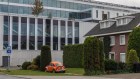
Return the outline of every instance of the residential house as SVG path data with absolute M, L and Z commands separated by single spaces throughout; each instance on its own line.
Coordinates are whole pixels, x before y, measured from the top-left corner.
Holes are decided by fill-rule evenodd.
M 124 16 L 120 16 L 115 18 L 107 19 L 109 20 L 103 20 L 99 22 L 101 23 L 99 23 L 91 30 L 85 35 L 88 36 L 95 36 L 100 37 L 109 36 L 110 38 L 110 46 L 112 47 L 110 52 L 109 53 L 109 58 L 119 62 L 119 61 L 124 62 L 125 62 L 126 56 L 127 48 L 129 37 L 129 35 L 133 29 L 134 28 L 138 26 L 139 26 L 140 22 L 140 13 L 136 13 L 138 14 L 133 14 Z

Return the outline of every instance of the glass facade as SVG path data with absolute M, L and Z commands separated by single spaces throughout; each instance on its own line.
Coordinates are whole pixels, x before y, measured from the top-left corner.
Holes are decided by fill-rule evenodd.
M 60 30 L 61 34 L 61 42 L 60 40 L 61 46 L 60 45 L 61 49 L 62 50 L 65 44 L 66 31 L 65 29 L 66 29 L 65 25 L 66 27 L 65 21 L 61 21 L 61 27 L 60 25 L 61 32 Z
M 72 36 L 73 38 L 72 34 L 73 36 L 72 25 L 72 21 L 68 21 L 68 44 L 72 44 Z
M 11 21 L 9 20 L 10 16 L 8 19 L 8 16 L 4 16 L 4 27 L 3 25 L 4 29 L 3 27 L 4 31 L 3 41 L 4 39 L 3 44 L 3 48 L 6 49 L 8 45 L 8 35 L 9 37 L 8 33 L 8 29 L 10 29 L 9 25 L 10 25 L 8 21 Z
M 53 50 L 58 50 L 58 20 L 54 20 L 53 23 Z
M 30 50 L 34 50 L 35 48 L 35 19 L 34 18 L 30 18 L 30 22 L 29 26 L 30 24 L 29 29 L 29 48 Z
M 81 10 L 92 8 L 93 6 L 85 4 L 77 3 L 63 1 L 55 0 L 42 0 L 44 6 L 49 7 L 53 7 L 56 9 L 44 9 L 44 11 L 39 15 L 43 16 L 54 17 L 69 18 L 80 19 L 90 18 L 91 17 L 91 13 L 93 12 L 89 11 L 81 12 Z M 8 6 L 8 4 L 0 4 L 0 12 L 5 12 L 20 14 L 30 14 L 31 16 L 32 12 L 32 7 L 27 6 L 23 6 L 11 5 Z M 28 4 L 33 4 L 34 2 L 34 0 L 9 0 L 10 3 Z M 9 2 L 6 0 L 0 0 L 0 2 Z M 66 10 L 66 9 L 70 9 L 71 10 Z M 61 11 L 60 9 L 61 7 Z
M 12 35 L 13 35 L 12 38 L 12 48 L 14 49 L 18 49 L 18 17 L 13 17 L 13 21 L 12 25 L 13 23 Z
M 51 47 L 50 45 L 52 44 L 53 46 L 52 50 L 63 50 L 64 44 L 65 46 L 67 42 L 69 44 L 74 44 L 72 43 L 78 44 L 79 42 L 79 22 L 70 21 L 58 20 L 45 19 L 37 18 L 29 18 L 29 20 L 27 20 L 27 17 L 22 17 L 12 16 L 11 15 L 9 19 L 8 16 L 4 16 L 4 20 L 3 18 L 4 24 L 4 30 L 3 41 L 4 39 L 3 46 L 4 50 L 8 45 L 8 37 L 11 37 L 11 36 L 8 36 L 8 27 L 10 24 L 12 28 L 11 29 L 9 28 L 12 32 L 12 38 L 13 39 L 10 39 L 12 45 L 12 49 L 17 50 L 19 49 L 24 50 L 28 50 L 29 47 L 29 50 L 35 50 L 36 47 L 38 51 L 39 50 L 40 50 L 43 44 L 48 45 Z M 51 26 L 53 29 L 52 35 L 51 33 Z M 53 39 L 51 42 L 51 34 L 53 38 Z M 8 24 L 8 19 L 10 23 L 11 22 L 13 22 Z M 52 27 L 51 24 L 51 20 L 52 22 Z M 66 38 L 68 41 L 66 42 Z M 18 26 L 21 25 L 21 27 Z M 69 25 L 68 26 L 68 27 L 65 26 Z M 21 31 L 21 32 L 18 31 L 22 30 Z M 45 34 L 45 36 L 42 35 Z M 29 43 L 29 44 L 27 43 L 28 41 Z M 52 41 L 54 43 L 51 43 Z M 29 26 L 28 28 L 26 27 Z M 45 28 L 44 30 L 42 29 Z M 68 34 L 67 36 L 65 35 Z M 74 35 L 75 37 L 72 36 Z M 74 27 L 73 25 L 74 23 Z M 60 33 L 60 37 L 59 35 Z M 44 37 L 44 41 L 43 40 Z M 20 33 L 22 34 L 19 34 Z M 58 47 L 59 46 L 61 47 Z
M 46 24 L 45 33 L 46 41 L 45 39 L 46 45 L 50 46 L 50 35 L 51 31 L 50 33 L 51 29 L 51 22 L 48 18 L 46 21 L 45 19 Z
M 75 44 L 79 44 L 79 22 L 75 22 Z
M 38 31 L 37 29 L 38 35 L 38 49 L 40 50 L 43 44 L 43 19 L 38 19 Z
M 26 17 L 22 17 L 21 20 L 21 30 L 22 28 L 21 33 L 21 49 L 25 50 L 26 48 L 27 50 L 27 18 Z

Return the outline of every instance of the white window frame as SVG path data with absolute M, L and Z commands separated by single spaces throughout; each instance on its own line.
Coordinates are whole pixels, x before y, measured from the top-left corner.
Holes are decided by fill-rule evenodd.
M 114 46 L 115 44 L 115 36 L 110 36 L 110 46 Z M 114 42 L 111 41 L 114 40 Z
M 125 35 L 120 35 L 119 39 L 120 37 L 119 43 L 120 41 L 120 45 L 125 45 L 126 41 L 124 40 L 126 40 Z M 125 39 L 122 38 L 123 36 L 124 38 Z M 125 42 L 122 42 L 123 41 Z
M 114 54 L 114 59 L 112 60 L 115 60 L 115 52 L 109 52 L 109 59 L 111 59 L 111 54 Z
M 125 55 L 125 60 L 126 58 L 126 53 L 120 53 L 120 62 L 121 62 L 125 63 L 126 61 L 127 60 L 123 61 L 121 59 L 121 55 Z

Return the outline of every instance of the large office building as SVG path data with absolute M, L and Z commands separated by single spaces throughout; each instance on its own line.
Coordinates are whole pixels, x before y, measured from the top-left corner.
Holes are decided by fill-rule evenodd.
M 129 14 L 138 13 L 140 10 L 140 8 L 121 5 L 108 3 L 101 2 L 88 0 L 40 0 L 43 2 L 44 10 L 38 17 L 35 17 L 32 13 L 32 9 L 34 1 L 35 0 L 0 0 L 0 38 L 0 66 L 7 66 L 8 54 L 6 53 L 6 49 L 9 43 L 12 49 L 12 53 L 10 55 L 10 65 L 13 66 L 20 65 L 25 61 L 30 61 L 38 55 L 40 54 L 40 50 L 42 45 L 49 45 L 51 49 L 52 56 L 52 60 L 54 61 L 58 61 L 63 62 L 62 58 L 63 54 L 62 50 L 64 45 L 75 44 L 83 43 L 84 39 L 86 38 L 82 37 L 101 20 L 110 18 Z

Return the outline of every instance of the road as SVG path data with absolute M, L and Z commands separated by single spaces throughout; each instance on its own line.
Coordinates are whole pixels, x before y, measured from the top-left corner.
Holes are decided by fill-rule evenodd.
M 100 77 L 86 76 L 18 76 L 21 77 L 32 79 L 122 79 L 120 78 L 108 78 Z
M 0 79 L 28 79 L 30 78 L 25 78 L 14 76 L 4 75 L 0 75 Z
M 121 79 L 119 78 L 106 78 L 100 77 L 86 76 L 16 76 L 4 75 L 0 75 L 0 79 Z

